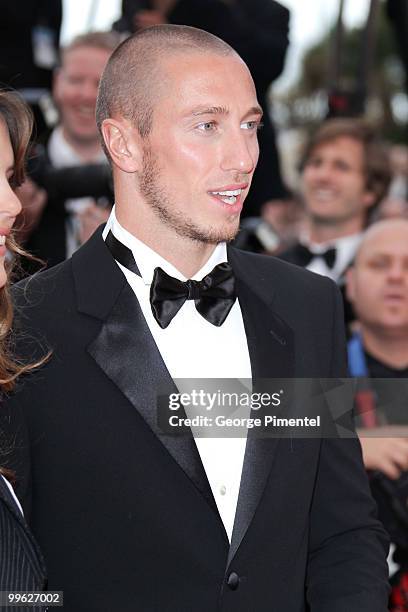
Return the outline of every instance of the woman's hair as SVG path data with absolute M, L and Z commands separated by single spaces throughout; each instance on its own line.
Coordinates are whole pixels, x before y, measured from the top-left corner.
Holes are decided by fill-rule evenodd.
M 5 286 L 0 289 L 0 390 L 7 392 L 13 389 L 17 376 L 42 364 L 44 360 L 33 364 L 20 364 L 12 354 L 11 347 L 11 331 L 13 320 L 13 308 L 9 291 L 10 281 L 17 255 L 26 255 L 25 251 L 16 243 L 12 235 L 7 238 L 6 245 L 8 250 L 12 255 L 10 259 L 5 262 L 7 273 L 7 281 Z M 25 161 L 33 125 L 33 120 L 31 111 L 27 104 L 21 99 L 17 93 L 10 91 L 0 90 L 0 120 L 8 131 L 14 156 L 14 167 L 12 188 L 16 188 L 24 182 L 25 176 Z

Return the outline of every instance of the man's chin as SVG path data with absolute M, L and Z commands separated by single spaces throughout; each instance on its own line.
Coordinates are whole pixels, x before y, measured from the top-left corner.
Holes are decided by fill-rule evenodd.
M 67 130 L 67 132 L 70 136 L 72 141 L 81 144 L 86 145 L 90 145 L 94 143 L 99 141 L 99 136 L 97 131 L 95 131 L 95 127 L 93 126 L 88 129 L 78 130 L 79 129 L 71 130 Z
M 190 238 L 193 242 L 217 246 L 216 245 L 222 242 L 226 242 L 228 243 L 234 240 L 238 233 L 239 229 L 239 224 L 229 227 L 218 227 L 202 228 L 191 225 L 186 225 L 177 229 L 180 236 Z
M 324 214 L 314 213 L 310 213 L 310 217 L 312 221 L 315 225 L 328 226 L 336 226 L 344 220 L 340 216 L 333 214 L 328 213 Z

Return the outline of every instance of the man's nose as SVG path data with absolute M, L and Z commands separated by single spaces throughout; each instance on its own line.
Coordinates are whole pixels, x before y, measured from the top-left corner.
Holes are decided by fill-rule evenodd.
M 408 283 L 408 270 L 404 262 L 400 261 L 395 261 L 389 266 L 388 273 L 388 277 L 389 281 L 396 282 L 400 283 L 400 282 L 404 281 Z
M 97 93 L 97 87 L 92 83 L 84 83 L 81 89 L 81 95 L 82 99 L 88 103 L 90 103 L 96 105 Z
M 226 171 L 235 171 L 241 174 L 251 174 L 254 170 L 258 159 L 259 149 L 256 139 L 250 140 L 249 136 L 240 130 L 240 133 L 226 136 L 226 140 L 224 144 L 223 154 L 221 168 Z
M 330 164 L 323 161 L 321 163 L 314 167 L 314 175 L 316 179 L 320 180 L 325 181 L 330 179 L 332 173 Z

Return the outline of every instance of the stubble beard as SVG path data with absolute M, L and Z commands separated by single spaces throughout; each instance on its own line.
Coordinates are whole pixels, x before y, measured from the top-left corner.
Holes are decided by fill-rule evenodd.
M 230 227 L 224 226 L 219 228 L 199 226 L 183 212 L 177 209 L 177 205 L 170 199 L 165 190 L 160 184 L 161 173 L 158 161 L 149 148 L 145 148 L 143 155 L 143 166 L 139 184 L 140 193 L 152 209 L 161 222 L 163 224 L 174 231 L 180 238 L 187 239 L 194 242 L 199 243 L 215 245 L 221 242 L 229 242 L 233 240 L 237 234 L 239 229 L 239 223 L 231 223 Z

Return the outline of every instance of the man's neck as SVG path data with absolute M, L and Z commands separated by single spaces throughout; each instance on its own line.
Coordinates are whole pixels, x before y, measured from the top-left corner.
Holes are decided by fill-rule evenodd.
M 154 224 L 144 223 L 142 226 L 133 220 L 129 223 L 126 217 L 122 216 L 119 206 L 116 210 L 116 218 L 121 226 L 172 265 L 187 278 L 192 278 L 207 262 L 216 248 L 216 244 L 201 243 L 178 235 L 171 229 L 164 235 L 155 231 Z
M 358 234 L 363 230 L 362 225 L 360 220 L 356 221 L 355 219 L 337 224 L 328 224 L 317 222 L 314 219 L 310 218 L 306 221 L 306 228 L 310 241 L 315 244 L 323 244 L 329 242 L 333 242 L 341 238 Z
M 401 330 L 396 330 L 390 333 L 389 331 L 379 329 L 373 330 L 363 326 L 362 331 L 363 344 L 368 353 L 384 364 L 393 368 L 398 369 L 408 367 L 408 329 L 401 333 Z
M 171 241 L 167 241 L 165 245 L 161 243 L 149 244 L 147 241 L 146 244 L 183 274 L 187 278 L 192 278 L 207 262 L 216 248 L 216 244 L 201 244 L 186 239 L 178 238 L 171 245 Z
M 75 138 L 62 126 L 62 133 L 65 140 L 84 162 L 94 162 L 99 155 L 101 151 L 100 143 L 99 139 L 91 139 L 88 141 L 81 141 Z

